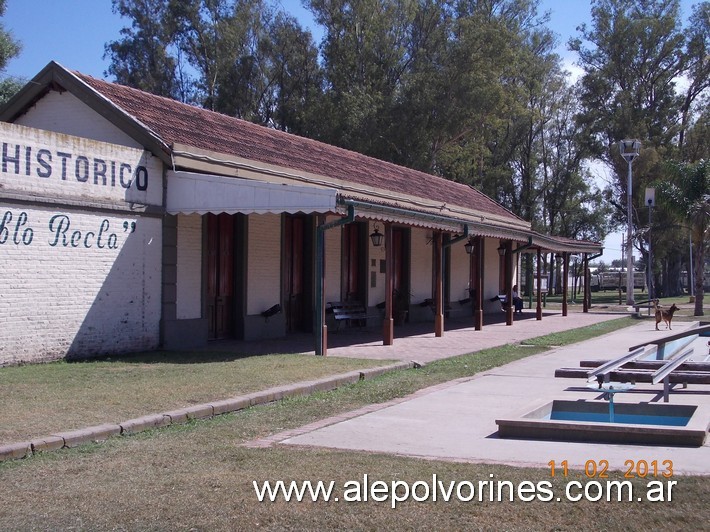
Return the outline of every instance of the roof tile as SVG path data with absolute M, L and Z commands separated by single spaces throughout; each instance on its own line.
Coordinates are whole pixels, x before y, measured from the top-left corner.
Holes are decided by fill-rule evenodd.
M 510 219 L 520 224 L 521 219 L 490 198 L 474 188 L 426 173 L 410 169 L 330 145 L 155 95 L 74 72 L 78 78 L 157 134 L 168 145 L 179 143 L 201 149 L 341 180 L 354 185 L 384 189 L 397 193 L 414 196 Z

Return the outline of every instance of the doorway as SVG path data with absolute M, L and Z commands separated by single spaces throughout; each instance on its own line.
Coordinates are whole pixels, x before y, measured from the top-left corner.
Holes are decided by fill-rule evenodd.
M 312 320 L 310 315 L 312 286 L 311 276 L 312 272 L 312 245 L 313 239 L 309 237 L 312 228 L 312 224 L 306 215 L 285 215 L 284 226 L 284 244 L 283 277 L 284 307 L 287 333 L 300 332 L 307 332 L 311 329 Z
M 410 232 L 407 228 L 395 227 L 392 230 L 392 285 L 395 311 L 408 311 L 410 302 L 410 284 L 409 271 L 410 257 L 409 238 Z
M 342 299 L 345 301 L 355 301 L 366 304 L 366 279 L 367 269 L 365 261 L 366 257 L 365 224 L 355 222 L 344 226 L 342 236 Z
M 232 216 L 224 213 L 217 215 L 211 213 L 207 215 L 207 278 L 206 297 L 208 324 L 208 340 L 232 338 L 234 334 L 234 321 L 233 317 L 234 301 L 234 221 Z

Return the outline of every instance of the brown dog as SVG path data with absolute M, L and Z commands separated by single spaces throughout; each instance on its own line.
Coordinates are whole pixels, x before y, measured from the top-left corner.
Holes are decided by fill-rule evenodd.
M 671 323 L 674 314 L 679 308 L 673 303 L 669 309 L 662 309 L 658 304 L 657 300 L 655 300 L 655 320 L 656 322 L 655 326 L 656 330 L 659 330 L 658 325 L 663 320 L 666 324 L 668 329 L 672 330 Z

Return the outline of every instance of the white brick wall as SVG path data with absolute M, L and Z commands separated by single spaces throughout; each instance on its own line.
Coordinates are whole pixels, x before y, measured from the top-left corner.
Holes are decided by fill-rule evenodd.
M 432 231 L 419 228 L 413 228 L 411 242 L 411 259 L 412 263 L 411 276 L 411 290 L 412 296 L 411 300 L 413 304 L 417 304 L 428 298 L 432 298 L 432 282 L 433 276 L 432 267 L 433 261 L 432 257 L 433 249 L 433 242 L 429 241 Z
M 157 348 L 159 340 L 161 265 L 161 220 L 157 218 L 13 205 L 0 201 L 0 313 L 2 324 L 0 328 L 0 364 L 55 359 L 66 355 L 79 357 Z
M 202 317 L 202 215 L 178 215 L 177 224 L 177 290 L 176 313 L 177 319 L 193 319 Z
M 470 265 L 470 256 L 465 251 L 464 247 L 465 241 L 450 245 L 450 284 L 449 293 L 451 301 L 457 301 L 469 297 L 468 289 L 469 287 Z
M 483 280 L 484 291 L 483 298 L 487 299 L 498 295 L 499 290 L 498 283 L 500 268 L 500 257 L 497 251 L 501 240 L 492 238 L 486 238 L 484 246 L 485 251 L 484 264 L 484 282 Z
M 248 219 L 248 248 L 247 285 L 247 315 L 253 315 L 258 314 L 275 304 L 280 302 L 281 294 L 281 215 L 269 214 L 262 215 L 250 215 Z
M 370 306 L 374 306 L 380 302 L 385 300 L 385 274 L 380 272 L 380 261 L 386 259 L 386 252 L 384 244 L 378 247 L 373 246 L 370 238 L 368 238 L 368 275 L 367 279 L 368 293 L 368 301 Z M 369 221 L 367 232 L 368 235 L 374 231 L 375 223 Z M 375 272 L 376 286 L 372 288 L 371 281 L 372 272 Z M 384 233 L 383 223 L 378 222 L 379 232 Z M 373 258 L 375 261 L 375 266 L 370 265 Z
M 92 110 L 73 95 L 66 91 L 62 92 L 50 91 L 14 123 L 23 125 L 122 145 L 137 148 L 143 148 L 137 141 L 130 137 L 109 121 Z

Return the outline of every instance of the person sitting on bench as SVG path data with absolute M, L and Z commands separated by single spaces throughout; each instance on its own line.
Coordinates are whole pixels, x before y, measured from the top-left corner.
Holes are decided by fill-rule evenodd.
M 512 286 L 512 300 L 514 305 L 515 311 L 515 312 L 519 312 L 522 313 L 523 305 L 524 303 L 522 299 L 520 298 L 517 285 Z

